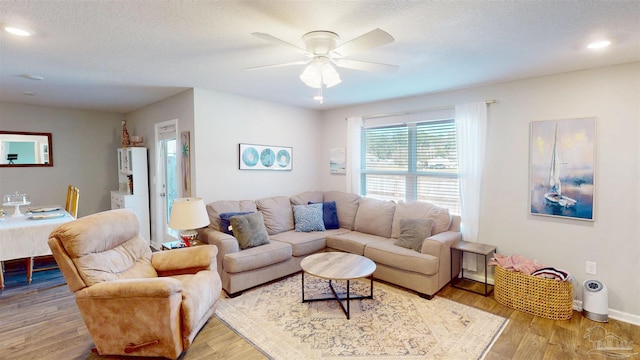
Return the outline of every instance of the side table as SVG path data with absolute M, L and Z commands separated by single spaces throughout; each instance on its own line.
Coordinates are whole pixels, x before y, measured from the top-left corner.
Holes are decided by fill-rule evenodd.
M 491 285 L 491 289 L 489 290 L 489 286 L 487 278 L 488 268 L 488 256 L 496 253 L 496 246 L 489 245 L 465 241 L 462 240 L 451 246 L 451 260 L 452 286 L 461 289 L 478 293 L 487 296 L 493 291 L 493 285 Z M 484 256 L 484 264 L 485 268 L 484 275 L 484 294 L 465 287 L 458 286 L 458 282 L 465 280 L 482 283 L 473 279 L 465 278 L 464 275 L 464 269 L 461 265 L 461 277 L 457 274 L 453 278 L 453 266 L 454 252 L 458 253 L 460 264 L 462 264 L 462 255 L 466 252 Z
M 169 250 L 181 248 L 185 248 L 187 247 L 182 240 L 175 240 L 177 241 L 173 241 L 162 243 L 162 245 L 161 250 Z M 205 243 L 199 240 L 195 240 L 193 241 L 192 241 L 190 246 L 197 246 L 205 244 Z

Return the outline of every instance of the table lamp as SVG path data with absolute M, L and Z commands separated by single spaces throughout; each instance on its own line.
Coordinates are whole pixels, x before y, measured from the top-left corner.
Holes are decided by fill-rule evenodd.
M 195 229 L 209 225 L 210 221 L 202 198 L 191 197 L 193 198 L 180 198 L 174 199 L 169 222 L 169 227 L 174 229 L 179 230 L 179 236 L 184 242 L 186 246 L 190 246 L 197 236 L 197 232 Z

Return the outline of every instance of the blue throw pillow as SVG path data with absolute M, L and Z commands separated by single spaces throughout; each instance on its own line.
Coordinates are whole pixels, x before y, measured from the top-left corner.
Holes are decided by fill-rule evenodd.
M 323 202 L 322 205 L 323 215 L 323 219 L 324 225 L 326 230 L 335 229 L 339 229 L 339 224 L 336 204 L 335 200 L 330 202 Z M 310 201 L 309 204 L 313 204 Z
M 295 224 L 295 231 L 301 232 L 320 231 L 325 231 L 325 227 L 323 221 L 322 204 L 310 204 L 308 205 L 294 205 L 293 209 Z
M 227 213 L 222 213 L 219 215 L 221 220 L 220 225 L 221 231 L 230 235 L 234 235 L 232 229 L 230 221 L 230 218 L 234 216 L 245 215 L 252 213 L 253 212 L 229 212 Z

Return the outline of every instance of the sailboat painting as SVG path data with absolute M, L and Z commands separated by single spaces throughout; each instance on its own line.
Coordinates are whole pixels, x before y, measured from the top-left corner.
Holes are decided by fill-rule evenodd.
M 593 221 L 594 208 L 595 152 L 595 118 L 580 118 L 574 119 L 543 121 L 533 121 L 531 125 L 530 154 L 530 211 L 533 215 L 556 216 L 582 220 Z

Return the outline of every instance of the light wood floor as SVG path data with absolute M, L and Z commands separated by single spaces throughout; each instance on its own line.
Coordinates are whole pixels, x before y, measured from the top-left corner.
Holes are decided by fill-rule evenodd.
M 437 295 L 508 318 L 509 323 L 488 354 L 486 360 L 521 359 L 614 359 L 628 354 L 627 359 L 640 360 L 640 327 L 613 320 L 604 324 L 590 321 L 575 311 L 571 321 L 554 321 L 532 316 L 500 305 L 491 296 L 487 297 L 447 286 Z M 141 359 L 130 357 L 102 357 L 91 352 L 93 345 L 75 304 L 74 298 L 66 285 L 56 285 L 64 282 L 58 270 L 44 272 L 52 275 L 35 278 L 32 285 L 14 283 L 0 293 L 0 359 L 56 360 L 63 359 Z M 191 347 L 180 359 L 214 359 L 237 360 L 267 359 L 259 351 L 214 317 L 208 323 L 199 334 Z M 602 336 L 609 334 L 631 343 L 634 349 L 616 354 L 610 353 L 608 357 L 595 351 L 593 338 L 584 338 L 588 331 Z

